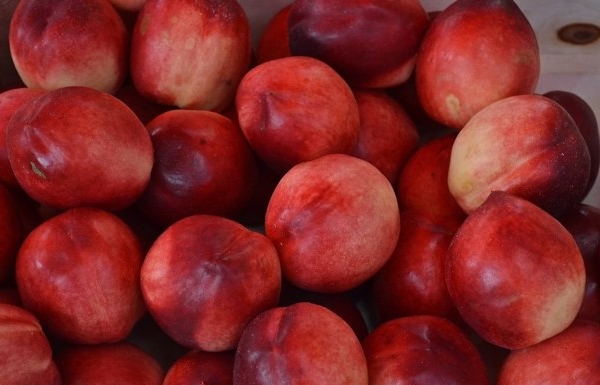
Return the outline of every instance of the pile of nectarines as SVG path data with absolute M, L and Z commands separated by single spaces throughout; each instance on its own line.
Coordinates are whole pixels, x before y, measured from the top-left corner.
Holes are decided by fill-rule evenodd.
M 418 0 L 293 0 L 274 13 L 259 36 L 255 36 L 246 9 L 236 0 L 0 0 L 0 70 L 0 380 L 9 385 L 107 384 L 360 385 L 414 384 L 477 385 L 592 384 L 600 379 L 600 209 L 584 202 L 598 176 L 600 147 L 598 122 L 590 105 L 572 90 L 537 93 L 541 59 L 536 32 L 514 0 L 458 0 L 439 12 L 427 12 Z

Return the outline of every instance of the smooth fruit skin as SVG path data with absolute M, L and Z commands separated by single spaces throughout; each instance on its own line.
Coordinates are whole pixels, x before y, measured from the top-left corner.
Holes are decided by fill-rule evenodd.
M 421 384 L 436 385 L 489 385 L 490 381 L 482 357 L 474 344 L 460 328 L 446 318 L 428 315 L 416 315 L 392 319 L 377 326 L 362 342 L 369 368 L 369 385 Z
M 140 287 L 140 273 L 143 255 L 139 242 L 132 230 L 114 214 L 100 209 L 80 207 L 68 210 L 47 220 L 32 231 L 24 240 L 17 256 L 16 267 L 16 278 L 17 286 L 24 307 L 36 315 L 49 335 L 68 342 L 87 344 L 114 342 L 124 339 L 145 312 L 145 308 Z
M 445 276 L 445 263 L 447 250 L 452 240 L 455 230 L 450 230 L 433 222 L 418 212 L 401 210 L 401 230 L 399 239 L 395 249 L 389 260 L 376 274 L 372 280 L 372 303 L 379 320 L 384 321 L 403 316 L 416 315 L 435 315 L 444 317 L 455 321 L 461 319 L 446 287 Z
M 234 0 L 217 1 L 213 0 L 147 0 L 140 10 L 132 33 L 131 42 L 130 73 L 135 87 L 144 96 L 155 102 L 187 109 L 200 109 L 216 111 L 222 111 L 232 103 L 239 81 L 250 66 L 251 52 L 250 27 L 247 16 L 240 4 Z
M 266 25 L 258 41 L 256 49 L 256 63 L 259 64 L 271 60 L 291 56 L 291 53 L 289 48 L 288 29 L 288 18 L 291 6 L 291 3 L 282 7 L 282 8 L 272 16 Z
M 154 159 L 153 147 L 149 133 L 136 115 L 122 102 L 112 95 L 87 87 L 74 86 L 51 91 L 26 103 L 11 118 L 6 131 L 6 139 L 9 162 L 19 184 L 27 194 L 40 203 L 56 209 L 65 209 L 82 206 L 91 206 L 113 211 L 121 210 L 133 204 L 148 184 Z
M 455 231 L 465 218 L 466 214 L 449 190 L 448 181 L 448 171 L 452 149 L 456 136 L 453 132 L 432 139 L 420 145 L 405 163 L 401 170 L 395 186 L 400 208 L 403 211 L 414 211 L 428 219 L 434 224 L 446 227 L 450 232 Z
M 385 176 L 374 165 L 353 156 L 341 154 L 330 154 L 295 166 L 282 177 L 271 196 L 265 217 L 265 232 L 278 250 L 283 274 L 291 283 L 300 288 L 313 291 L 330 293 L 347 291 L 360 285 L 373 276 L 389 259 L 398 240 L 400 229 L 400 214 L 393 188 Z
M 19 306 L 4 303 L 0 303 L 0 371 L 3 383 L 14 385 L 34 385 L 38 384 L 59 385 L 63 383 L 54 361 L 52 347 L 38 319 L 30 312 Z
M 466 213 L 470 213 L 482 203 L 493 190 L 505 191 L 529 200 L 557 217 L 581 202 L 585 195 L 590 174 L 591 162 L 588 148 L 574 121 L 564 108 L 552 100 L 543 96 L 531 94 L 513 96 L 495 102 L 482 109 L 459 132 L 452 147 L 448 173 L 448 185 L 450 192 Z
M 600 377 L 600 325 L 591 321 L 576 321 L 567 329 L 554 337 L 528 348 L 512 351 L 505 360 L 500 370 L 497 385 L 547 385 L 551 384 L 574 385 L 586 385 L 596 383 Z
M 591 106 L 587 101 L 577 94 L 572 92 L 561 90 L 553 90 L 545 93 L 542 95 L 555 101 L 568 111 L 573 119 L 587 144 L 590 155 L 591 166 L 590 171 L 590 176 L 586 190 L 586 194 L 589 193 L 596 181 L 600 167 L 600 131 L 597 118 Z
M 359 108 L 360 124 L 358 143 L 351 155 L 366 160 L 374 165 L 387 177 L 391 184 L 395 184 L 403 167 L 412 154 L 418 149 L 420 142 L 419 134 L 416 126 L 401 104 L 386 93 L 380 90 L 370 90 L 362 89 L 353 91 Z
M 483 339 L 498 346 L 510 349 L 519 349 L 534 345 L 563 331 L 576 318 L 583 299 L 585 287 L 585 267 L 581 253 L 573 237 L 560 222 L 543 210 L 526 200 L 504 192 L 493 192 L 485 202 L 466 219 L 456 233 L 448 249 L 445 270 L 446 283 L 451 297 L 464 321 Z
M 537 85 L 541 71 L 539 47 L 534 30 L 517 4 L 512 0 L 460 0 L 452 3 L 433 19 L 421 43 L 415 68 L 417 94 L 423 108 L 433 119 L 449 127 L 461 129 L 476 112 L 493 102 L 509 96 L 532 93 Z
M 100 385 L 123 384 L 156 385 L 161 385 L 166 371 L 161 367 L 161 363 L 156 360 L 152 355 L 133 344 L 126 341 L 119 341 L 112 343 L 85 345 L 76 345 L 68 344 L 58 348 L 55 357 L 56 364 L 60 372 L 64 384 L 80 385 L 87 384 Z
M 46 90 L 24 87 L 18 87 L 0 93 L 0 181 L 6 185 L 12 187 L 19 187 L 18 182 L 15 177 L 8 158 L 8 149 L 6 143 L 6 133 L 9 121 L 18 108 L 30 100 L 47 92 Z
M 244 328 L 251 319 L 261 312 L 277 305 L 281 288 L 281 272 L 277 251 L 269 239 L 264 235 L 249 229 L 232 220 L 221 217 L 208 215 L 193 215 L 177 221 L 160 234 L 146 255 L 141 271 L 141 287 L 148 310 L 159 326 L 175 341 L 186 348 L 214 352 L 234 349 Z
M 180 357 L 170 366 L 163 381 L 162 385 L 191 385 L 198 384 L 221 385 L 231 385 L 233 380 L 234 351 L 216 352 L 207 352 L 199 350 L 191 350 Z
M 334 153 L 351 154 L 358 140 L 360 124 L 360 118 L 357 103 L 350 87 L 339 74 L 322 61 L 309 57 L 293 56 L 272 60 L 258 65 L 246 73 L 237 90 L 235 105 L 240 127 L 258 157 L 270 168 L 282 174 L 298 163 L 318 158 L 323 155 Z
M 246 207 L 257 183 L 258 177 L 258 168 L 254 154 L 240 129 L 229 119 L 219 113 L 208 111 L 176 109 L 159 115 L 146 125 L 152 140 L 154 151 L 154 164 L 148 185 L 136 202 L 136 206 L 143 212 L 150 221 L 164 228 L 178 220 L 191 215 L 200 214 L 218 215 L 230 218 L 234 217 Z
M 573 236 L 581 252 L 584 262 L 586 274 L 586 286 L 583 301 L 578 313 L 578 318 L 600 322 L 600 208 L 583 203 L 568 212 L 560 218 L 560 222 Z
M 338 0 L 334 1 L 312 0 L 297 0 L 292 3 L 288 21 L 289 48 L 292 55 L 301 55 L 314 57 L 325 62 L 331 66 L 354 87 L 367 88 L 384 88 L 394 86 L 407 80 L 413 70 L 418 49 L 429 23 L 428 15 L 419 1 L 411 0 L 392 1 L 388 0 Z
M 110 93 L 115 93 L 124 81 L 128 73 L 128 48 L 129 40 L 124 22 L 112 4 L 106 0 L 58 0 L 50 2 L 43 0 L 26 0 L 19 2 L 11 20 L 9 39 L 11 55 L 21 78 L 28 87 L 52 90 L 68 86 L 87 86 Z
M 341 385 L 368 385 L 367 362 L 360 342 L 348 324 L 333 312 L 322 306 L 306 302 L 301 302 L 290 306 L 273 308 L 260 314 L 252 320 L 243 333 L 235 355 L 233 385 L 267 385 L 278 384 L 301 385 L 320 385 L 324 384 Z

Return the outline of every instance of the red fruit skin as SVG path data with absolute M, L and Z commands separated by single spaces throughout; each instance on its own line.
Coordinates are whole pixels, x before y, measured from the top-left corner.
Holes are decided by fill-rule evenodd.
M 586 190 L 586 194 L 589 193 L 596 181 L 600 167 L 600 133 L 597 119 L 595 115 L 594 111 L 587 101 L 577 94 L 572 92 L 561 90 L 547 91 L 543 96 L 550 98 L 565 108 L 574 120 L 586 143 L 590 154 L 591 165 L 590 172 L 590 176 Z
M 448 292 L 445 279 L 445 266 L 446 254 L 455 232 L 438 225 L 418 213 L 409 211 L 401 211 L 401 232 L 396 248 L 387 263 L 377 272 L 372 281 L 372 299 L 376 314 L 381 322 L 404 316 L 425 315 L 433 315 L 447 318 L 458 322 L 461 318 Z
M 480 111 L 459 131 L 453 144 L 448 172 L 448 187 L 460 206 L 468 213 L 482 203 L 491 191 L 505 191 L 529 200 L 556 217 L 579 204 L 584 199 L 589 177 L 591 164 L 589 150 L 573 119 L 564 108 L 552 100 L 541 95 L 529 94 L 509 97 L 493 103 Z
M 358 142 L 352 154 L 357 157 L 366 160 L 374 165 L 387 177 L 391 184 L 395 184 L 401 171 L 407 160 L 419 146 L 419 136 L 416 126 L 404 109 L 397 101 L 383 91 L 375 90 L 355 90 L 354 94 L 358 104 L 360 119 L 360 126 Z
M 358 0 L 316 1 L 298 0 L 293 2 L 288 19 L 289 48 L 292 55 L 301 55 L 314 57 L 325 62 L 331 66 L 354 87 L 367 88 L 385 88 L 399 84 L 407 80 L 413 70 L 418 49 L 429 23 L 428 15 L 419 1 L 409 0 L 398 1 L 380 0 L 371 0 L 367 2 Z
M 300 302 L 308 302 L 323 306 L 332 311 L 343 319 L 354 331 L 358 339 L 362 341 L 369 333 L 369 326 L 367 323 L 366 315 L 362 312 L 359 304 L 355 298 L 347 293 L 320 293 L 303 290 L 293 286 L 286 282 L 284 282 L 282 293 L 278 306 L 288 306 Z
M 141 271 L 141 287 L 148 310 L 159 326 L 175 341 L 186 348 L 214 352 L 234 349 L 246 324 L 259 313 L 277 305 L 281 288 L 281 269 L 276 249 L 270 240 L 264 235 L 249 229 L 234 221 L 222 217 L 206 215 L 193 215 L 176 222 L 161 233 L 146 255 Z
M 572 235 L 577 243 L 582 255 L 585 267 L 586 275 L 586 280 L 585 291 L 582 304 L 577 317 L 581 319 L 585 319 L 600 322 L 600 212 L 599 208 L 582 203 L 577 207 L 571 210 L 561 217 L 560 221 Z
M 298 163 L 315 159 L 326 154 L 337 153 L 351 154 L 358 140 L 360 123 L 359 111 L 356 100 L 348 84 L 329 66 L 315 58 L 293 56 L 266 62 L 255 67 L 246 73 L 237 90 L 235 105 L 240 126 L 249 143 L 259 158 L 270 168 L 282 174 Z
M 448 292 L 463 319 L 481 338 L 495 345 L 509 349 L 520 349 L 534 345 L 559 333 L 571 324 L 577 315 L 583 299 L 585 287 L 585 267 L 580 250 L 572 235 L 560 222 L 539 207 L 524 199 L 504 192 L 492 192 L 487 200 L 465 220 L 456 233 L 448 250 L 445 271 Z
M 23 306 L 37 316 L 47 333 L 60 340 L 83 344 L 91 344 L 115 342 L 125 338 L 145 311 L 139 280 L 143 256 L 139 242 L 132 230 L 114 214 L 98 209 L 81 207 L 66 211 L 47 220 L 35 229 L 25 238 L 17 256 L 16 267 L 16 280 Z
M 222 385 L 232 385 L 233 379 L 234 351 L 216 352 L 206 352 L 198 350 L 193 350 L 188 352 L 176 360 L 169 368 L 163 381 L 162 385 L 192 385 L 199 384 Z
M 47 92 L 41 89 L 37 89 L 22 87 L 6 90 L 0 94 L 0 181 L 10 187 L 19 187 L 18 182 L 15 177 L 8 158 L 8 151 L 6 141 L 6 134 L 8 123 L 10 119 L 17 109 L 30 100 Z
M 239 214 L 249 203 L 249 199 L 254 191 L 258 177 L 258 167 L 252 150 L 240 129 L 231 120 L 220 114 L 211 111 L 187 110 L 177 109 L 163 113 L 147 124 L 154 148 L 154 164 L 150 180 L 145 190 L 136 202 L 137 207 L 154 223 L 164 228 L 178 220 L 191 215 L 202 214 L 217 215 L 232 218 Z
M 260 385 L 282 384 L 299 385 L 317 385 L 337 383 L 352 385 L 368 385 L 368 376 L 366 359 L 359 341 L 350 326 L 333 312 L 319 305 L 305 302 L 301 302 L 290 306 L 273 308 L 262 313 L 252 320 L 244 331 L 235 355 L 233 385 L 251 384 Z
M 91 206 L 113 211 L 121 210 L 133 204 L 148 184 L 153 163 L 153 148 L 149 133 L 131 109 L 114 96 L 88 87 L 65 87 L 39 96 L 22 106 L 12 117 L 6 131 L 6 140 L 9 162 L 19 184 L 27 194 L 40 203 L 56 209 L 65 209 L 82 206 Z
M 362 342 L 369 368 L 369 385 L 384 385 L 418 383 L 434 385 L 490 385 L 487 370 L 481 355 L 475 346 L 458 326 L 442 317 L 426 315 L 416 315 L 392 319 L 376 327 Z
M 330 154 L 295 166 L 283 176 L 272 194 L 265 217 L 265 233 L 277 248 L 284 277 L 295 286 L 306 290 L 327 293 L 343 292 L 355 288 L 370 279 L 389 259 L 397 243 L 400 231 L 400 214 L 393 188 L 385 176 L 374 166 L 368 162 L 352 156 L 343 154 Z
M 460 130 L 476 112 L 493 102 L 514 95 L 533 93 L 537 85 L 541 71 L 539 47 L 535 33 L 526 17 L 515 2 L 511 0 L 460 0 L 452 3 L 433 19 L 421 43 L 415 68 L 417 94 L 423 108 L 432 118 L 446 126 Z
M 104 0 L 58 0 L 50 2 L 42 0 L 27 0 L 19 2 L 11 20 L 9 39 L 11 55 L 17 70 L 26 87 L 52 90 L 69 86 L 86 86 L 110 93 L 116 92 L 123 83 L 128 73 L 129 39 L 125 25 L 119 14 L 109 2 Z
M 500 370 L 497 385 L 518 385 L 567 384 L 594 384 L 600 376 L 600 367 L 599 363 L 600 353 L 600 324 L 590 321 L 576 321 L 571 326 L 561 333 L 547 340 L 528 348 L 512 351 L 505 360 Z
M 0 373 L 2 373 L 2 382 L 7 384 L 24 385 L 33 385 L 37 384 L 58 385 L 62 384 L 59 372 L 54 361 L 52 348 L 37 318 L 28 311 L 19 306 L 10 304 L 0 303 Z
M 251 54 L 250 26 L 247 16 L 239 2 L 232 0 L 219 1 L 209 0 L 147 0 L 138 15 L 131 37 L 130 73 L 135 87 L 141 95 L 156 103 L 187 109 L 197 109 L 221 112 L 232 103 L 240 80 L 250 66 Z
M 82 385 L 87 384 L 101 385 L 120 384 L 161 385 L 163 380 L 165 371 L 153 356 L 136 346 L 126 341 L 119 341 L 113 343 L 86 345 L 68 345 L 60 347 L 57 351 L 55 359 L 64 384 Z
M 256 63 L 259 64 L 271 60 L 291 56 L 291 53 L 289 48 L 288 29 L 288 18 L 291 6 L 291 3 L 282 8 L 274 14 L 265 27 L 258 42 L 256 50 Z
M 435 224 L 446 227 L 452 232 L 465 220 L 466 214 L 449 190 L 448 183 L 448 171 L 452 149 L 456 136 L 455 134 L 446 134 L 440 137 L 432 139 L 419 147 L 406 162 L 400 173 L 395 187 L 401 211 L 413 211 L 425 217 Z

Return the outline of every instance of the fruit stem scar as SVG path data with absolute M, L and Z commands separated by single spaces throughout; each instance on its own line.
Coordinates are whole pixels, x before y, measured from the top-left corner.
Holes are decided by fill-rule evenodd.
M 44 179 L 47 179 L 45 174 L 40 170 L 34 162 L 30 162 L 31 167 L 34 173 L 38 176 Z

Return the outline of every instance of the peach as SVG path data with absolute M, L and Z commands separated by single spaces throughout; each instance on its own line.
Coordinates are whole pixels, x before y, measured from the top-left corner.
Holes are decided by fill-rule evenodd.
M 279 173 L 283 173 L 300 162 L 311 160 L 330 153 L 340 153 L 351 154 L 358 140 L 360 123 L 359 111 L 356 100 L 349 86 L 331 67 L 319 60 L 308 57 L 293 56 L 269 61 L 256 66 L 244 76 L 237 91 L 235 103 L 240 127 L 256 154 L 266 165 Z
M 343 292 L 359 286 L 373 276 L 389 259 L 398 241 L 400 230 L 400 213 L 393 188 L 385 176 L 371 163 L 349 155 L 341 154 L 331 154 L 296 165 L 283 176 L 271 196 L 265 218 L 265 232 L 278 250 L 284 277 L 299 288 L 320 292 Z
M 452 147 L 448 175 L 448 187 L 460 206 L 468 213 L 478 207 L 492 191 L 505 191 L 529 200 L 557 217 L 581 202 L 585 195 L 590 174 L 591 162 L 588 147 L 572 118 L 565 109 L 551 99 L 538 95 L 531 94 L 508 97 L 493 103 L 479 111 L 463 128 L 458 134 Z
M 9 39 L 11 54 L 16 68 L 25 85 L 29 87 L 52 90 L 68 86 L 86 86 L 110 93 L 115 93 L 124 81 L 128 73 L 128 54 L 129 38 L 123 20 L 108 0 L 58 0 L 50 2 L 42 0 L 25 0 L 19 2 L 11 21 Z
M 369 88 L 385 88 L 399 84 L 407 80 L 413 71 L 419 46 L 429 23 L 428 15 L 419 1 L 415 0 L 392 1 L 388 0 L 340 0 L 334 1 L 316 0 L 296 0 L 292 4 L 288 19 L 289 48 L 292 55 L 301 55 L 314 57 L 327 63 L 339 73 L 354 87 Z
M 395 184 L 402 169 L 408 159 L 419 147 L 419 134 L 414 123 L 401 105 L 393 98 L 381 90 L 369 90 L 363 89 L 354 91 L 359 110 L 360 125 L 358 142 L 352 154 L 357 157 L 368 161 L 377 167 L 388 179 L 390 183 Z
M 170 105 L 187 109 L 201 109 L 221 112 L 232 102 L 239 82 L 250 66 L 251 54 L 250 26 L 246 13 L 239 3 L 234 0 L 217 1 L 207 0 L 147 0 L 139 12 L 133 31 L 131 41 L 130 73 L 135 87 L 141 95 L 157 103 Z
M 261 312 L 277 305 L 281 288 L 281 273 L 279 259 L 275 247 L 265 235 L 249 229 L 234 221 L 223 217 L 207 215 L 193 215 L 177 221 L 160 234 L 146 255 L 141 271 L 141 287 L 149 312 L 163 331 L 179 344 L 187 348 L 213 352 L 230 350 L 235 348 L 243 330 L 251 319 Z
M 286 384 L 295 385 L 315 385 L 330 384 L 369 385 L 367 365 L 365 355 L 358 339 L 348 324 L 333 312 L 322 306 L 306 302 L 301 302 L 285 307 L 277 307 L 266 311 L 256 316 L 248 325 L 243 333 L 235 353 L 233 385 L 253 384 L 258 385 Z
M 505 192 L 492 192 L 483 204 L 469 215 L 455 234 L 448 249 L 445 270 L 446 285 L 451 298 L 464 321 L 483 339 L 495 345 L 509 349 L 520 349 L 535 345 L 565 330 L 575 319 L 583 300 L 586 277 L 584 262 L 578 246 L 572 235 L 560 222 L 545 211 L 527 200 Z
M 537 85 L 541 72 L 539 47 L 535 33 L 530 23 L 517 4 L 511 0 L 460 0 L 452 3 L 433 18 L 420 46 L 415 67 L 415 80 L 418 97 L 424 110 L 435 120 L 453 129 L 461 129 L 476 112 L 495 101 L 515 95 L 532 93 Z

